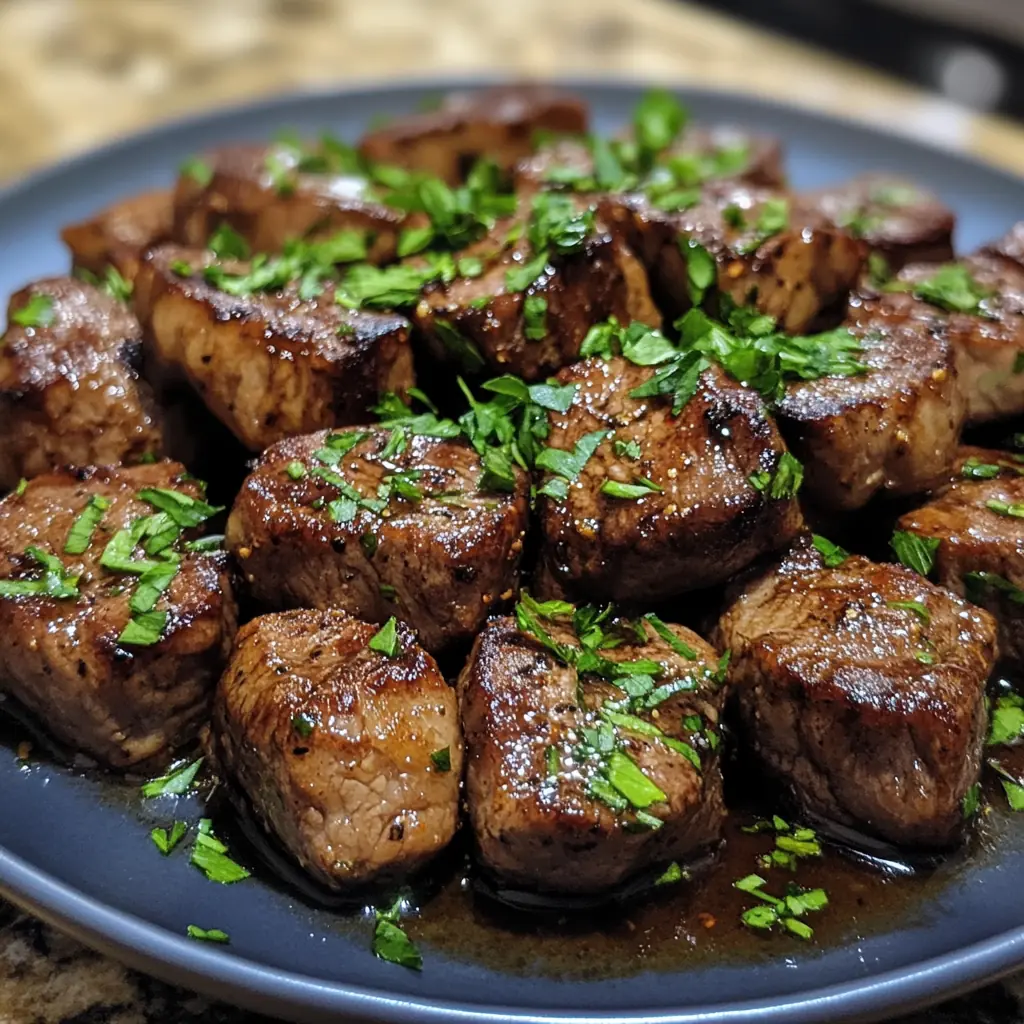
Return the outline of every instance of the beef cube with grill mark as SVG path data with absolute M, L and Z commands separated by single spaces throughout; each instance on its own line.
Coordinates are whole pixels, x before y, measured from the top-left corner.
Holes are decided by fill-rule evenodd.
M 237 496 L 227 527 L 227 547 L 237 558 L 252 594 L 264 607 L 337 607 L 371 623 L 396 615 L 415 629 L 423 646 L 433 652 L 455 641 L 470 639 L 500 602 L 513 596 L 528 514 L 528 478 L 518 470 L 514 492 L 481 491 L 482 463 L 465 440 L 415 436 L 401 429 L 368 428 L 338 433 L 323 432 L 280 442 L 263 453 Z
M 538 133 L 580 133 L 586 130 L 588 114 L 585 104 L 577 97 L 550 87 L 538 85 L 510 85 L 446 95 L 437 109 L 395 119 L 365 135 L 358 146 L 362 155 L 373 162 L 395 165 L 440 177 L 450 184 L 460 183 L 476 160 L 485 158 L 495 163 L 501 171 L 507 171 L 534 149 Z
M 646 869 L 695 858 L 717 845 L 724 817 L 717 729 L 725 693 L 716 680 L 717 655 L 702 639 L 680 626 L 661 625 L 671 639 L 662 639 L 649 624 L 622 626 L 608 620 L 600 627 L 622 644 L 596 651 L 609 670 L 602 676 L 572 666 L 510 618 L 493 619 L 478 637 L 458 684 L 466 748 L 466 797 L 480 861 L 503 885 L 525 890 L 580 894 L 608 892 Z M 565 621 L 544 621 L 539 625 L 552 642 L 580 652 L 574 629 Z
M 139 323 L 127 308 L 100 289 L 75 278 L 43 279 L 13 294 L 8 307 L 8 330 L 0 341 L 0 491 L 13 488 L 21 477 L 30 477 L 61 466 L 134 462 L 147 453 L 160 453 L 163 443 L 160 418 L 148 386 L 139 376 L 141 333 Z
M 343 146 L 277 144 L 228 146 L 204 154 L 193 170 L 186 170 L 179 179 L 174 196 L 174 241 L 184 245 L 201 248 L 223 223 L 238 232 L 256 253 L 277 253 L 293 240 L 322 241 L 343 232 L 356 232 L 366 237 L 368 260 L 377 264 L 394 258 L 406 214 L 379 201 L 363 169 L 353 164 Z
M 588 329 L 612 316 L 625 323 L 636 320 L 654 326 L 660 325 L 660 315 L 650 299 L 646 273 L 630 249 L 595 216 L 585 199 L 541 196 L 539 205 L 497 225 L 487 237 L 460 253 L 459 266 L 480 262 L 473 275 L 427 286 L 413 318 L 424 341 L 434 358 L 458 364 L 466 373 L 477 373 L 486 368 L 499 373 L 510 373 L 535 382 L 577 359 Z M 565 223 L 573 225 L 564 244 L 569 251 L 560 254 L 558 241 L 543 247 L 543 234 L 549 197 Z
M 792 334 L 804 333 L 841 302 L 856 283 L 867 254 L 863 243 L 802 203 L 780 193 L 727 183 L 706 189 L 685 209 L 665 209 L 642 195 L 609 198 L 600 204 L 600 212 L 626 239 L 648 271 L 655 300 L 668 318 L 678 316 L 717 291 L 742 307 L 749 305 L 777 320 L 781 328 Z
M 544 539 L 543 568 L 553 586 L 587 599 L 652 602 L 722 582 L 759 556 L 789 543 L 803 523 L 792 491 L 772 497 L 771 488 L 754 486 L 760 475 L 772 475 L 787 449 L 757 394 L 728 378 L 718 367 L 708 368 L 700 375 L 694 395 L 675 416 L 672 396 L 634 397 L 630 393 L 650 383 L 654 371 L 615 355 L 608 359 L 594 358 L 563 370 L 558 383 L 577 386 L 573 404 L 565 414 L 551 413 L 548 447 L 570 453 L 605 434 L 572 483 L 550 474 L 541 495 L 540 513 Z M 550 491 L 552 487 L 564 490 L 564 498 Z
M 995 616 L 999 626 L 999 652 L 1002 662 L 1015 671 L 1024 666 L 1024 519 L 1024 466 L 1008 453 L 977 448 L 962 448 L 958 459 L 960 478 L 919 508 L 902 516 L 897 528 L 939 543 L 933 554 L 935 579 L 943 586 L 985 608 Z
M 237 295 L 220 289 L 206 274 L 214 259 L 209 252 L 166 245 L 149 253 L 139 274 L 134 302 L 147 334 L 156 375 L 167 385 L 185 380 L 246 448 L 257 451 L 283 438 L 322 428 L 365 421 L 380 392 L 403 393 L 414 382 L 407 321 L 395 315 L 350 311 L 335 303 L 331 289 L 305 300 L 294 282 L 277 291 Z M 220 272 L 237 277 L 249 270 L 249 263 L 227 262 L 217 265 Z
M 867 369 L 858 375 L 791 382 L 776 409 L 779 426 L 792 450 L 805 465 L 807 494 L 828 510 L 862 508 L 875 494 L 904 495 L 919 493 L 941 482 L 952 464 L 965 412 L 953 345 L 943 317 L 918 318 L 886 299 L 880 303 L 866 303 L 853 308 L 847 326 L 862 347 L 854 358 Z
M 869 173 L 841 184 L 802 195 L 802 201 L 823 214 L 830 222 L 863 240 L 872 251 L 880 254 L 893 272 L 913 262 L 942 262 L 953 258 L 952 236 L 955 224 L 955 214 L 934 195 L 902 179 Z
M 192 740 L 209 713 L 212 692 L 230 650 L 236 619 L 226 555 L 190 550 L 186 542 L 199 536 L 195 528 L 177 529 L 173 520 L 147 497 L 194 521 L 204 493 L 179 463 L 163 462 L 129 468 L 97 467 L 41 475 L 0 503 L 0 686 L 31 711 L 55 738 L 112 768 L 137 768 L 166 761 L 172 751 Z M 148 589 L 152 606 L 146 616 L 135 614 Z M 159 549 L 163 556 L 177 554 L 177 566 L 153 553 Z M 138 535 L 138 522 L 147 523 L 145 535 Z M 117 555 L 119 533 L 126 545 Z
M 892 843 L 913 847 L 941 847 L 953 844 L 961 833 L 964 800 L 978 781 L 987 726 L 985 684 L 995 660 L 996 630 L 991 616 L 902 566 L 875 563 L 854 554 L 832 567 L 806 538 L 775 564 L 740 587 L 719 622 L 711 641 L 732 651 L 729 675 L 746 743 L 769 772 L 788 790 L 802 813 Z
M 431 657 L 417 645 L 410 630 L 399 624 L 393 646 L 383 653 L 368 646 L 379 629 L 334 609 L 289 611 L 261 616 L 243 626 L 216 695 L 208 747 L 220 769 L 245 795 L 258 821 L 291 855 L 306 874 L 325 887 L 340 890 L 368 883 L 393 881 L 414 872 L 449 843 L 457 828 L 462 749 L 456 698 Z

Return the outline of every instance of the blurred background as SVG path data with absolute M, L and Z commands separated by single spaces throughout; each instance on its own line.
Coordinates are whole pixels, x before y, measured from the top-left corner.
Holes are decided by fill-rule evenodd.
M 286 90 L 320 88 L 345 82 L 485 72 L 491 75 L 568 75 L 635 77 L 742 90 L 872 122 L 966 151 L 1024 174 L 1024 129 L 1011 118 L 1024 115 L 1022 46 L 1024 42 L 1024 0 L 722 0 L 701 4 L 662 0 L 97 0 L 0 0 L 0 179 L 7 179 L 67 154 L 163 119 Z

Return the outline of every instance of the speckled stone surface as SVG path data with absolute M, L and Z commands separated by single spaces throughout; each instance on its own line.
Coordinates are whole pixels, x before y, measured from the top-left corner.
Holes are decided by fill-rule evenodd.
M 972 115 L 884 77 L 689 6 L 651 0 L 399 0 L 0 0 L 0 178 L 9 178 L 73 152 L 170 117 L 280 91 L 352 81 L 481 71 L 514 75 L 607 74 L 744 89 L 914 133 L 975 154 L 1024 174 L 1024 130 L 1008 123 Z M 264 1019 L 153 981 L 87 949 L 0 901 L 0 1024 L 260 1024 Z M 913 1019 L 914 1024 L 1020 1024 L 1022 982 L 990 987 Z

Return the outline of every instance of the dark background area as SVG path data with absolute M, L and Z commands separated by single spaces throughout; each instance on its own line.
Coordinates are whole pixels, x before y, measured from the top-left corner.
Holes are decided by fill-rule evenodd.
M 703 5 L 727 12 L 902 77 L 976 109 L 1002 113 L 1024 120 L 1024 0 L 771 0 L 702 0 Z

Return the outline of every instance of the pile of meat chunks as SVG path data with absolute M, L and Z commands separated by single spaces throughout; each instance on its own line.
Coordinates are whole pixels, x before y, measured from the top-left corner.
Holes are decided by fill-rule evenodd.
M 354 230 L 367 240 L 360 267 L 422 266 L 423 255 L 399 255 L 424 215 L 394 207 L 357 172 L 294 161 L 294 146 L 230 146 L 207 153 L 168 191 L 131 198 L 64 232 L 77 275 L 37 281 L 12 297 L 0 355 L 0 524 L 0 684 L 61 740 L 106 766 L 139 771 L 162 764 L 201 734 L 209 755 L 269 832 L 315 880 L 336 889 L 409 875 L 451 842 L 464 805 L 480 865 L 507 885 L 548 892 L 603 893 L 638 873 L 714 850 L 724 821 L 720 720 L 728 708 L 742 743 L 805 817 L 903 846 L 947 848 L 962 835 L 962 801 L 978 781 L 987 722 L 985 687 L 998 655 L 1016 666 L 1024 649 L 1020 603 L 1003 587 L 966 601 L 966 574 L 1024 587 L 1024 529 L 992 507 L 1024 510 L 1024 477 L 1012 454 L 959 448 L 962 427 L 1024 412 L 1024 231 L 953 262 L 953 213 L 908 183 L 870 176 L 815 194 L 789 193 L 777 142 L 733 129 L 685 125 L 671 130 L 648 173 L 624 193 L 605 190 L 581 101 L 542 87 L 509 87 L 447 98 L 439 109 L 396 120 L 360 140 L 360 159 L 460 184 L 483 157 L 518 198 L 454 256 L 459 271 L 426 284 L 411 304 L 336 302 L 334 277 L 243 290 L 234 285 L 298 239 L 325 241 Z M 841 376 L 789 376 L 771 404 L 712 360 L 701 364 L 683 403 L 647 387 L 659 365 L 609 346 L 583 359 L 580 348 L 610 326 L 664 329 L 696 306 L 718 308 L 751 307 L 793 337 L 845 325 L 858 345 L 859 371 Z M 512 464 L 501 487 L 489 485 L 485 454 L 460 430 L 379 423 L 380 395 L 447 391 L 460 371 L 472 384 L 502 374 L 573 390 L 571 402 L 548 410 L 544 445 L 576 461 L 562 475 Z M 902 528 L 934 550 L 937 584 L 908 568 L 815 544 L 804 521 L 904 498 Z M 254 458 L 227 519 L 225 551 L 201 538 L 216 509 L 180 461 L 209 456 L 223 428 Z M 517 291 L 511 281 L 535 257 L 537 197 L 553 195 L 582 215 L 586 236 L 559 250 Z M 915 288 L 941 271 L 979 284 L 985 299 L 950 310 Z M 649 613 L 698 590 L 704 610 L 722 604 L 698 633 Z M 680 166 L 695 180 L 672 202 L 648 182 Z M 207 241 L 227 224 L 246 249 L 216 256 Z M 455 687 L 435 662 L 470 648 Z M 143 600 L 162 557 L 176 568 L 169 585 Z M 804 466 L 802 490 L 779 478 L 794 456 Z M 472 363 L 455 366 L 451 338 L 471 341 Z M 261 613 L 237 629 L 236 593 Z M 998 466 L 983 479 L 963 468 Z M 879 283 L 878 257 L 895 277 Z

